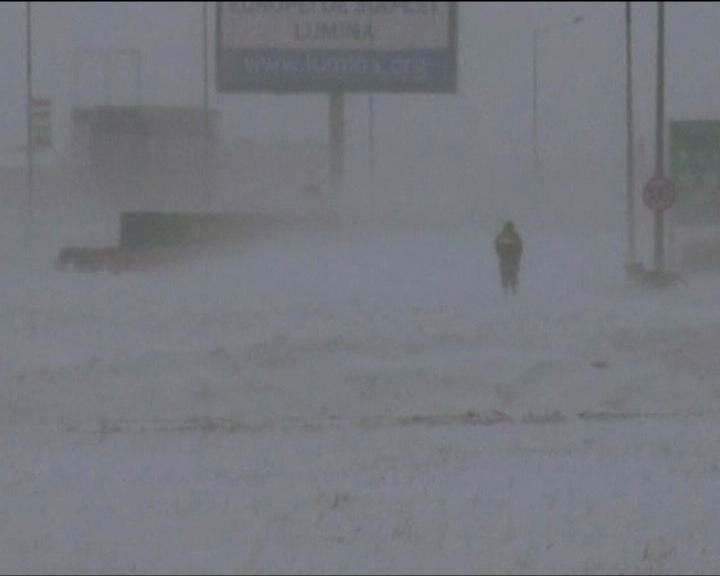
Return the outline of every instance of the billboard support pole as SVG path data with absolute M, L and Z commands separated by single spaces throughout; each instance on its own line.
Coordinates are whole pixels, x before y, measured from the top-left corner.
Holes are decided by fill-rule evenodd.
M 332 204 L 337 206 L 337 199 L 342 189 L 344 178 L 344 94 L 341 92 L 334 92 L 330 94 L 329 127 L 329 157 L 331 185 L 333 197 Z

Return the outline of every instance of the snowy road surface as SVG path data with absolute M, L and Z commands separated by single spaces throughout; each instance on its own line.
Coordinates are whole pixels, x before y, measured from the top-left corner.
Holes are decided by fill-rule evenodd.
M 713 572 L 720 569 L 720 300 L 720 274 L 696 274 L 686 286 L 647 292 L 627 284 L 620 273 L 621 247 L 608 240 L 526 236 L 527 249 L 518 298 L 506 300 L 499 290 L 490 231 L 461 227 L 284 230 L 204 259 L 142 273 L 84 275 L 59 273 L 40 267 L 28 274 L 7 268 L 2 281 L 0 321 L 0 571 L 5 572 L 474 572 Z

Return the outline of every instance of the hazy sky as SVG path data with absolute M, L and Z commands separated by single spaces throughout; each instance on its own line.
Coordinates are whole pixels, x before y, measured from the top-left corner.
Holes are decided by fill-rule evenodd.
M 535 26 L 562 21 L 582 13 L 585 22 L 575 26 L 561 27 L 542 37 L 540 55 L 540 138 L 547 161 L 595 158 L 600 165 L 613 165 L 622 158 L 624 110 L 624 5 L 620 3 L 482 3 L 461 5 L 459 87 L 457 96 L 377 96 L 377 138 L 426 139 L 429 135 L 465 143 L 489 160 L 530 163 L 532 31 Z M 35 94 L 53 98 L 55 131 L 58 143 L 67 138 L 70 102 L 89 95 L 73 92 L 70 64 L 73 48 L 107 47 L 141 49 L 144 58 L 143 101 L 154 104 L 200 105 L 202 101 L 201 3 L 38 3 L 34 5 Z M 687 117 L 720 116 L 720 5 L 694 3 L 667 4 L 667 41 L 668 115 Z M 232 95 L 220 97 L 211 92 L 212 103 L 223 110 L 223 134 L 227 141 L 250 137 L 325 137 L 327 102 L 322 96 L 278 96 Z M 0 151 L 24 145 L 25 52 L 24 3 L 0 3 Z M 635 4 L 636 108 L 639 138 L 652 138 L 655 4 Z M 368 100 L 362 95 L 349 98 L 347 112 L 351 126 L 363 126 Z

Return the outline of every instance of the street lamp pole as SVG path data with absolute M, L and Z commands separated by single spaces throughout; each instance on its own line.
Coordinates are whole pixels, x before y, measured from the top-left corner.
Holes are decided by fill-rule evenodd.
M 633 264 L 636 260 L 635 216 L 634 197 L 634 137 L 633 114 L 632 67 L 632 9 L 630 1 L 625 1 L 626 43 L 626 127 L 627 131 L 626 142 L 626 215 L 627 237 L 627 264 Z
M 664 178 L 664 91 L 665 87 L 664 66 L 665 2 L 657 2 L 657 74 L 656 97 L 656 139 L 655 172 L 656 178 Z M 663 212 L 655 209 L 654 220 L 654 255 L 655 271 L 661 274 L 664 270 L 664 221 Z
M 368 93 L 368 154 L 370 178 L 371 186 L 375 181 L 375 109 L 374 94 L 372 91 Z M 371 34 L 370 41 L 370 48 L 374 49 L 374 36 Z M 368 23 L 371 28 L 372 26 L 372 16 Z
M 33 161 L 32 108 L 33 91 L 32 88 L 32 21 L 31 2 L 26 2 L 26 84 L 27 108 L 26 112 L 27 148 L 26 154 L 27 170 L 27 186 L 28 218 L 32 218 L 33 190 Z
M 208 2 L 202 2 L 203 33 L 202 37 L 203 47 L 203 99 L 204 127 L 205 135 L 207 138 L 209 131 L 208 129 L 209 125 L 209 93 L 208 89 L 209 79 L 208 52 Z
M 539 158 L 538 135 L 538 45 L 539 31 L 537 28 L 533 30 L 533 103 L 532 116 L 533 122 L 532 129 L 534 168 L 533 174 L 536 179 L 539 177 Z
M 369 116 L 368 131 L 369 147 L 368 151 L 369 159 L 369 165 L 371 182 L 374 182 L 375 172 L 375 141 L 374 126 L 375 122 L 374 103 L 374 94 L 369 92 L 368 99 L 368 110 Z
M 33 259 L 33 206 L 34 184 L 33 180 L 34 164 L 34 146 L 32 124 L 32 117 L 33 90 L 32 81 L 32 15 L 31 2 L 26 2 L 26 88 L 27 106 L 26 115 L 27 147 L 26 151 L 27 173 L 27 218 L 25 234 L 28 267 L 31 272 L 34 268 Z M 32 309 L 34 288 L 32 276 L 28 274 L 28 284 L 25 291 L 25 299 L 27 310 L 27 320 L 29 333 L 32 337 L 35 332 L 34 314 Z
M 210 188 L 209 167 L 210 124 L 209 115 L 209 72 L 208 49 L 208 2 L 204 1 L 202 4 L 202 20 L 203 32 L 202 36 L 203 50 L 203 114 L 203 185 L 205 189 L 207 208 L 210 209 L 212 205 L 213 195 Z

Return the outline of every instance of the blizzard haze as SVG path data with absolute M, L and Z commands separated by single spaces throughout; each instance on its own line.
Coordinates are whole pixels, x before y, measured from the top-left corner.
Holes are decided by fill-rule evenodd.
M 456 87 L 454 94 L 348 93 L 343 96 L 344 173 L 335 186 L 330 160 L 339 148 L 329 139 L 330 97 L 324 93 L 226 93 L 216 89 L 216 3 L 32 2 L 32 95 L 50 101 L 50 146 L 34 149 L 28 181 L 26 3 L 0 3 L 0 487 L 0 573 L 714 573 L 720 569 L 720 449 L 720 315 L 717 229 L 666 227 L 666 266 L 673 281 L 662 287 L 627 274 L 625 3 L 459 3 Z M 720 119 L 720 8 L 710 3 L 666 3 L 666 121 Z M 635 3 L 633 7 L 634 214 L 637 263 L 653 268 L 653 216 L 641 199 L 642 184 L 655 172 L 656 3 Z M 495 240 L 507 220 L 514 221 L 523 243 L 517 292 L 503 290 Z M 537 153 L 536 170 L 533 143 L 533 36 L 537 29 Z M 691 266 L 684 251 L 699 236 L 706 259 Z M 207 9 L 208 85 L 204 85 L 203 6 Z

